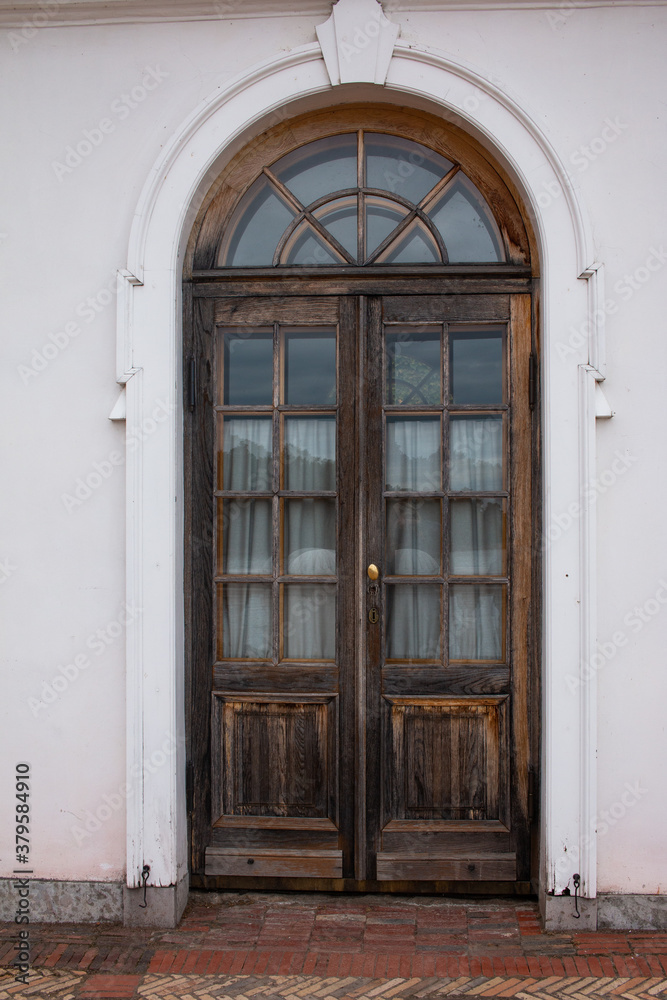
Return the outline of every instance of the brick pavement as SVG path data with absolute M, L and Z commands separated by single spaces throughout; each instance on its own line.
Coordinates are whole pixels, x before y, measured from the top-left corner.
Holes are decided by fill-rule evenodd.
M 667 933 L 649 932 L 543 933 L 534 902 L 520 900 L 460 900 L 435 897 L 338 896 L 314 894 L 237 893 L 194 893 L 177 930 L 130 929 L 108 924 L 84 925 L 31 924 L 31 971 L 28 985 L 16 982 L 12 968 L 16 925 L 0 926 L 0 1000 L 59 1000 L 130 1000 L 158 998 L 162 1000 L 217 1000 L 271 997 L 289 1000 L 320 997 L 335 1000 L 401 1000 L 405 997 L 527 997 L 610 998 L 622 997 L 667 998 Z

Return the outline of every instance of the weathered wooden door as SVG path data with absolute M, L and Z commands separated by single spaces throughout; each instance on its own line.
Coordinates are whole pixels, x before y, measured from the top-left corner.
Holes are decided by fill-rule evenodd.
M 190 798 L 193 878 L 197 885 L 356 888 L 529 888 L 531 550 L 530 295 L 506 293 L 420 294 L 418 280 L 396 290 L 354 287 L 344 296 L 324 281 L 319 295 L 276 294 L 258 284 L 258 294 L 217 298 L 204 289 L 195 300 L 186 436 L 190 543 Z

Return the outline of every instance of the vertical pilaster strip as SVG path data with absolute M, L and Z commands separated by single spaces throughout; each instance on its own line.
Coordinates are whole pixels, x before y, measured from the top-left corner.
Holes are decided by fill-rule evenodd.
M 596 475 L 595 370 L 589 365 L 580 365 L 578 369 L 579 417 L 579 501 L 581 513 L 580 528 L 580 671 L 579 700 L 580 764 L 579 791 L 580 802 L 578 871 L 581 877 L 580 895 L 595 899 L 597 851 L 595 824 L 597 805 L 597 684 L 592 666 L 597 640 L 596 530 L 595 506 L 590 503 L 589 492 Z
M 126 601 L 129 607 L 141 609 L 127 629 L 126 641 L 126 754 L 127 810 L 126 814 L 127 864 L 126 880 L 129 887 L 139 887 L 144 855 L 143 833 L 144 827 L 144 715 L 143 646 L 144 623 L 143 608 L 143 447 L 136 446 L 135 428 L 140 425 L 143 408 L 143 371 L 137 370 L 126 384 L 127 421 L 126 431 Z
M 142 657 L 143 618 L 135 611 L 142 608 L 142 448 L 137 446 L 132 430 L 140 423 L 143 403 L 143 372 L 133 367 L 133 296 L 135 288 L 142 285 L 142 281 L 126 268 L 117 271 L 116 380 L 123 388 L 125 395 L 126 444 L 126 587 L 125 602 L 133 610 L 126 632 L 126 880 L 129 887 L 139 887 L 143 853 L 144 755 Z

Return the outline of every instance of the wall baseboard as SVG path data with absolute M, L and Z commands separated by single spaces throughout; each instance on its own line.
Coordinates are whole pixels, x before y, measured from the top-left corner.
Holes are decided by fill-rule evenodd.
M 15 879 L 0 879 L 0 921 L 14 923 L 21 899 L 21 912 L 28 915 L 30 923 L 113 923 L 131 926 L 176 927 L 187 903 L 188 889 L 187 875 L 176 885 L 165 887 L 148 887 L 146 899 L 149 906 L 143 909 L 143 889 L 130 889 L 121 882 L 94 882 L 27 879 L 29 896 L 18 896 L 23 884 L 18 874 Z

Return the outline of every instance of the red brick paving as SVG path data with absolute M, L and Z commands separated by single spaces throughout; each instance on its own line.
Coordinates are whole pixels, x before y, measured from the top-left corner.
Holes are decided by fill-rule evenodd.
M 535 903 L 527 902 L 398 897 L 392 902 L 379 896 L 343 897 L 238 893 L 208 895 L 195 893 L 180 925 L 176 930 L 129 929 L 113 925 L 31 925 L 33 968 L 80 970 L 88 974 L 79 997 L 133 997 L 139 980 L 146 973 L 193 975 L 303 975 L 397 979 L 440 977 L 505 977 L 485 995 L 511 995 L 512 983 L 506 977 L 623 977 L 633 982 L 667 976 L 667 933 L 639 931 L 545 933 L 541 928 Z M 14 957 L 15 925 L 0 925 L 0 965 L 8 966 Z

